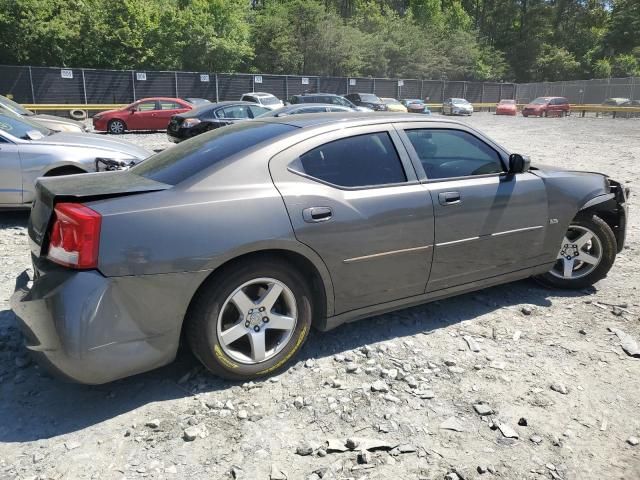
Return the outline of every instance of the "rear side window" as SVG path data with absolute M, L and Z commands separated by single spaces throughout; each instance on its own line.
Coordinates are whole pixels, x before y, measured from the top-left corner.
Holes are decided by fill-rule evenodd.
M 398 154 L 387 132 L 360 135 L 341 139 L 320 146 L 300 156 L 299 161 L 293 168 L 317 179 L 335 185 L 345 187 L 361 187 L 392 184 L 406 182 L 406 177 Z
M 244 122 L 214 130 L 200 135 L 154 155 L 131 169 L 132 173 L 160 182 L 172 185 L 176 185 L 201 171 L 242 151 L 297 129 L 297 127 L 285 124 L 256 122 Z
M 160 104 L 161 110 L 172 110 L 179 109 L 183 108 L 183 106 L 175 102 L 165 101 L 161 101 Z
M 218 118 L 232 119 L 236 119 L 251 118 L 250 116 L 248 107 L 245 105 L 237 105 L 233 106 L 225 107 L 224 108 L 217 110 L 216 114 Z
M 429 179 L 440 179 L 499 173 L 503 172 L 503 166 L 499 154 L 491 147 L 476 137 L 466 132 L 458 130 L 414 129 L 405 131 L 411 142 Z

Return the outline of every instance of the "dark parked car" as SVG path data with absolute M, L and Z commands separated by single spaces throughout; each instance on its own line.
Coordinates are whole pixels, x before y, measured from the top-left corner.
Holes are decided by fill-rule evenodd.
M 237 380 L 268 376 L 282 369 L 303 345 L 312 326 L 324 331 L 361 318 L 531 276 L 553 287 L 583 289 L 605 277 L 624 244 L 626 223 L 626 192 L 619 182 L 597 173 L 531 168 L 527 157 L 509 152 L 473 128 L 457 122 L 399 113 L 354 113 L 336 120 L 333 113 L 252 120 L 212 131 L 155 155 L 128 171 L 41 179 L 27 229 L 35 276 L 30 286 L 25 272 L 11 301 L 29 349 L 46 365 L 70 379 L 87 383 L 102 383 L 155 368 L 173 361 L 182 336 L 205 367 L 219 375 Z
M 255 118 L 270 111 L 270 109 L 251 102 L 235 101 L 213 103 L 201 106 L 191 111 L 181 114 L 172 117 L 167 128 L 167 133 L 169 140 L 177 143 L 210 130 L 235 123 Z
M 381 99 L 374 94 L 368 93 L 352 93 L 347 95 L 346 94 L 346 98 L 357 106 L 369 108 L 375 111 L 387 111 L 388 107 Z
M 418 113 L 430 115 L 431 111 L 425 101 L 421 99 L 404 99 L 400 102 L 407 108 L 408 113 Z
M 307 93 L 300 95 L 295 95 L 290 98 L 289 103 L 293 104 L 312 103 L 330 104 L 348 107 L 360 111 L 373 111 L 369 108 L 365 107 L 359 107 L 344 97 L 339 95 L 324 93 Z
M 326 104 L 301 104 L 297 105 L 291 105 L 267 112 L 259 116 L 258 118 L 274 117 L 281 117 L 289 115 L 293 115 L 309 113 L 345 112 L 355 112 L 356 110 L 352 108 L 338 105 Z
M 568 100 L 563 97 L 538 97 L 524 107 L 521 114 L 525 117 L 532 116 L 544 117 L 551 116 L 558 116 L 563 117 L 569 114 L 570 110 L 570 106 Z

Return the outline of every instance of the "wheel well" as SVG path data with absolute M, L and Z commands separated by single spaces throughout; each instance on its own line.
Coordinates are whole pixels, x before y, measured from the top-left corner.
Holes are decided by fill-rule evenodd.
M 46 177 L 59 176 L 76 174 L 87 173 L 86 171 L 79 167 L 68 165 L 70 166 L 63 166 L 54 168 L 50 170 L 43 175 Z
M 192 297 L 185 316 L 185 321 L 188 319 L 190 311 L 195 300 L 212 278 L 224 275 L 226 271 L 232 269 L 237 265 L 249 261 L 254 262 L 262 258 L 272 260 L 279 260 L 286 263 L 303 275 L 309 282 L 310 291 L 313 297 L 313 305 L 312 320 L 314 325 L 321 327 L 325 320 L 327 300 L 325 287 L 320 274 L 312 262 L 302 255 L 288 250 L 272 249 L 274 250 L 263 250 L 242 255 L 229 260 L 210 273 L 203 281 Z
M 624 233 L 625 225 L 621 223 L 627 219 L 621 218 L 625 215 L 619 211 L 619 208 L 615 199 L 610 199 L 610 200 L 597 204 L 580 211 L 578 215 L 596 215 L 608 224 L 615 235 L 619 252 L 624 241 Z

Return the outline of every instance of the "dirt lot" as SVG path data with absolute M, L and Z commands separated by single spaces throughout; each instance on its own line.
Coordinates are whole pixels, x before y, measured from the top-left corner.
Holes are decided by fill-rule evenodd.
M 28 265 L 24 214 L 0 214 L 0 479 L 120 479 L 127 478 L 208 479 L 491 479 L 640 479 L 640 445 L 634 446 L 640 436 L 640 359 L 627 356 L 608 327 L 621 329 L 640 340 L 639 210 L 632 196 L 628 244 L 607 279 L 587 291 L 570 293 L 544 289 L 527 280 L 358 322 L 325 334 L 312 334 L 297 362 L 276 378 L 244 385 L 225 382 L 208 375 L 186 351 L 173 364 L 147 374 L 97 387 L 71 385 L 52 378 L 30 362 L 23 351 L 8 302 L 16 275 Z M 512 150 L 531 155 L 534 162 L 605 172 L 633 187 L 640 181 L 640 120 L 507 118 L 478 114 L 467 120 Z M 163 134 L 126 136 L 155 149 L 168 145 Z

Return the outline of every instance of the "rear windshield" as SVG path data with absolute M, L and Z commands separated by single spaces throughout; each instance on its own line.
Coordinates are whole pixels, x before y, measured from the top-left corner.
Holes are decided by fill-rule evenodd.
M 544 97 L 539 97 L 537 98 L 530 103 L 532 104 L 547 104 L 549 101 L 549 99 Z
M 214 130 L 200 135 L 155 155 L 131 169 L 132 173 L 160 182 L 172 185 L 176 185 L 199 172 L 225 159 L 242 151 L 296 129 L 297 127 L 284 124 L 247 121 Z
M 376 95 L 372 94 L 359 94 L 361 101 L 365 102 L 374 103 L 381 103 L 381 101 Z

